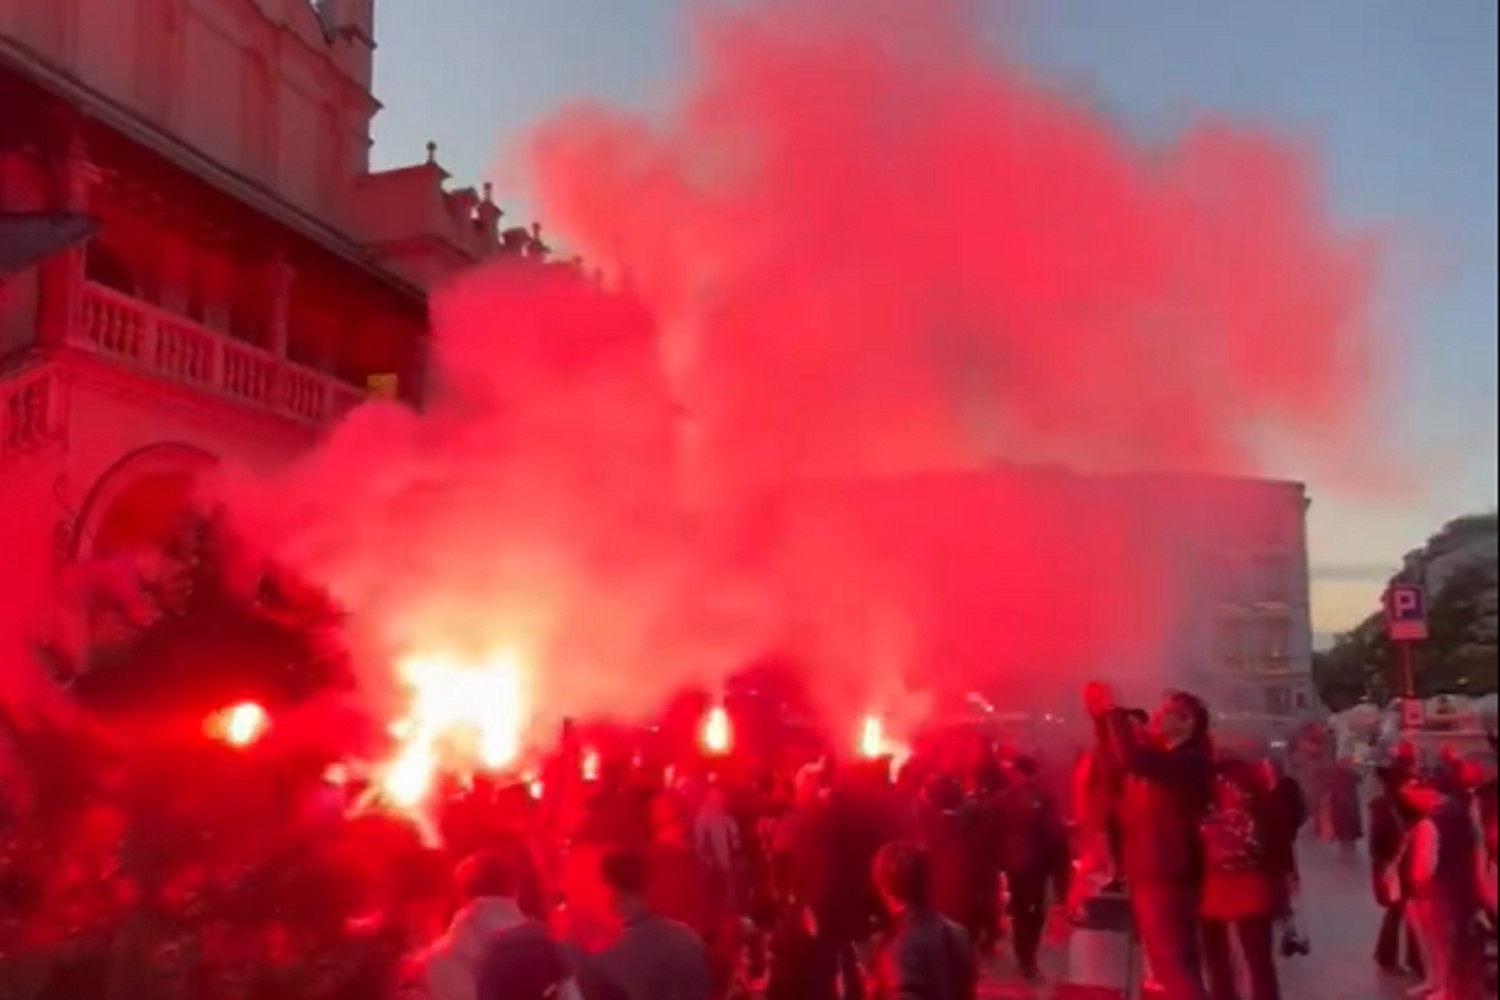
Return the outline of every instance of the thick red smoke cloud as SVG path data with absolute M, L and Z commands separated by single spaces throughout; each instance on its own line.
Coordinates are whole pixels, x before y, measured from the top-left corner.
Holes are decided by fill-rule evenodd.
M 234 486 L 242 523 L 280 557 L 327 585 L 355 612 L 375 661 L 420 646 L 514 644 L 531 664 L 539 725 L 566 714 L 645 715 L 684 683 L 709 684 L 772 648 L 803 659 L 826 707 L 920 715 L 929 694 L 981 684 L 1033 705 L 1063 695 L 1088 675 L 1132 676 L 1149 687 L 1181 673 L 1196 654 L 1181 638 L 1213 589 L 1190 551 L 1204 536 L 1231 542 L 1267 512 L 1214 485 L 997 470 L 994 463 L 1062 463 L 1084 472 L 1205 471 L 1261 475 L 1264 437 L 1294 438 L 1331 466 L 1356 462 L 1348 445 L 1381 384 L 1369 309 L 1379 261 L 1373 241 L 1334 227 L 1306 151 L 1256 131 L 1211 121 L 1151 150 L 980 47 L 962 4 L 770 0 L 705 16 L 696 27 L 698 61 L 674 109 L 648 119 L 602 106 L 576 107 L 540 125 L 528 147 L 536 202 L 546 220 L 629 294 L 586 289 L 564 271 L 501 262 L 467 275 L 434 299 L 434 391 L 426 414 L 373 405 L 359 412 L 317 453 L 274 481 Z

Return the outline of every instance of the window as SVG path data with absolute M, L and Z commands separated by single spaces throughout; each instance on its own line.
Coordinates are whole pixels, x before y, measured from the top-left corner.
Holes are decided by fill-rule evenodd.
M 245 284 L 237 284 L 232 291 L 228 321 L 229 333 L 236 338 L 258 346 L 264 346 L 266 341 L 266 324 L 265 313 L 266 295 Z
M 1290 603 L 1294 590 L 1292 578 L 1292 563 L 1289 557 L 1281 553 L 1269 553 L 1256 557 L 1256 592 L 1255 599 L 1260 602 L 1271 603 Z
M 107 244 L 96 239 L 88 244 L 85 254 L 84 270 L 86 279 L 103 286 L 133 296 L 138 294 L 138 283 L 132 269 Z
M 242 153 L 247 167 L 264 176 L 274 169 L 277 114 L 277 96 L 275 83 L 268 59 L 261 53 L 244 53 L 242 65 L 241 124 Z
M 320 197 L 331 200 L 337 197 L 345 178 L 345 147 L 341 119 L 336 108 L 331 104 L 325 104 L 320 115 L 319 153 L 318 172 L 320 183 Z
M 1289 619 L 1282 617 L 1262 618 L 1257 624 L 1256 655 L 1269 660 L 1279 661 L 1285 659 L 1289 654 L 1291 644 L 1290 640 L 1291 624 Z
M 1265 693 L 1266 713 L 1273 716 L 1287 716 L 1291 714 L 1292 697 L 1290 689 L 1284 685 L 1273 685 L 1266 688 Z
M 137 54 L 136 77 L 137 96 L 141 107 L 151 116 L 162 122 L 170 122 L 174 115 L 174 95 L 178 89 L 180 58 L 181 15 L 177 7 L 178 0 L 142 0 L 137 21 Z
M 1236 662 L 1242 660 L 1246 655 L 1247 622 L 1242 619 L 1233 617 L 1225 617 L 1218 620 L 1216 627 L 1215 645 L 1218 656 L 1222 659 Z
M 20 36 L 46 55 L 55 59 L 66 59 L 65 45 L 68 39 L 70 5 L 61 0 L 51 0 L 51 2 L 33 2 L 21 4 L 19 8 L 19 30 Z
M 186 291 L 184 311 L 189 318 L 200 324 L 205 323 L 207 312 L 206 280 L 201 263 L 195 260 L 190 263 L 185 278 Z
M 1239 567 L 1237 561 L 1233 555 L 1214 548 L 1207 548 L 1200 551 L 1198 561 L 1202 577 L 1201 584 L 1206 592 L 1222 600 L 1232 600 L 1239 585 Z

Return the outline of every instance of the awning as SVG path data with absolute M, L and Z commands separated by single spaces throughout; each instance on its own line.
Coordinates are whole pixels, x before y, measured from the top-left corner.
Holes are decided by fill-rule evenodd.
M 98 227 L 95 218 L 74 213 L 43 212 L 27 213 L 0 212 L 0 276 L 8 276 L 32 267 L 49 257 L 89 239 Z

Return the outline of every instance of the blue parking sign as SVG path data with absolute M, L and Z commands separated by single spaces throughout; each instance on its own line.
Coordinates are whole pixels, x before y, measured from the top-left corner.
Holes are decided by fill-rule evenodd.
M 1387 592 L 1385 603 L 1389 639 L 1400 642 L 1419 641 L 1428 639 L 1428 633 L 1425 590 L 1420 585 L 1400 583 L 1391 586 Z

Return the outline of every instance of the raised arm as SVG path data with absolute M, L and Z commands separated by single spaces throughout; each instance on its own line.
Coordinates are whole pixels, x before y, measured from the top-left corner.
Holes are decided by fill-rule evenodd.
M 1105 713 L 1100 719 L 1105 735 L 1104 743 L 1119 767 L 1126 773 L 1152 781 L 1179 783 L 1196 787 L 1206 785 L 1212 774 L 1212 761 L 1206 753 L 1188 752 L 1160 747 L 1142 739 L 1123 710 L 1116 708 Z

